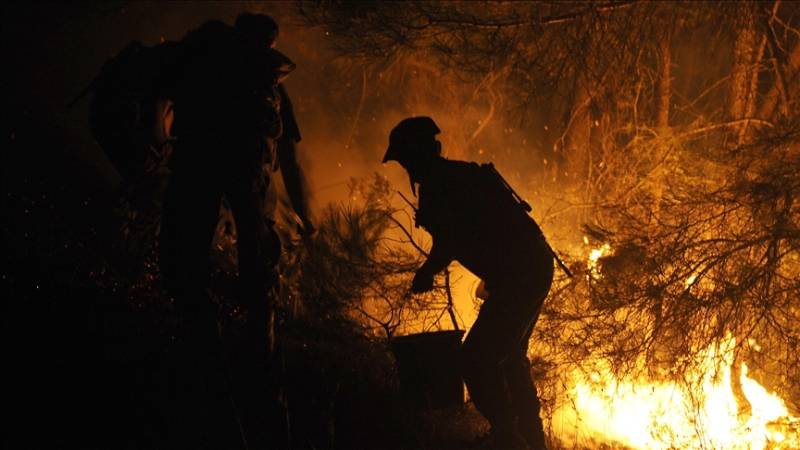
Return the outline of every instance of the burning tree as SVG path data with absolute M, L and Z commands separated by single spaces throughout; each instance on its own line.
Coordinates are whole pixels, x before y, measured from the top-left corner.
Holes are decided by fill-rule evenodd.
M 573 387 L 587 380 L 590 390 L 627 381 L 647 386 L 668 384 L 688 396 L 672 409 L 687 408 L 697 413 L 689 419 L 664 425 L 671 430 L 658 429 L 656 417 L 640 440 L 601 430 L 593 436 L 635 447 L 728 447 L 738 445 L 780 448 L 796 447 L 800 393 L 797 389 L 800 279 L 797 191 L 799 180 L 800 35 L 797 4 L 775 2 L 700 3 L 634 2 L 509 2 L 299 3 L 301 15 L 330 34 L 333 44 L 347 59 L 373 62 L 375 90 L 386 95 L 385 77 L 396 81 L 391 89 L 453 102 L 447 110 L 482 110 L 486 113 L 453 128 L 465 155 L 531 169 L 512 172 L 512 182 L 552 205 L 537 217 L 548 232 L 556 225 L 583 224 L 585 245 L 597 248 L 584 264 L 588 247 L 573 243 L 582 236 L 569 235 L 556 246 L 571 248 L 575 269 L 586 263 L 580 279 L 562 283 L 547 302 L 533 341 L 551 413 L 560 414 L 567 389 L 567 402 L 580 403 Z M 708 403 L 702 390 L 724 378 L 732 402 L 725 415 L 734 415 L 724 438 L 714 433 L 720 425 L 702 414 Z M 761 383 L 784 398 L 776 413 L 766 414 L 752 386 Z M 510 138 L 509 122 L 537 144 L 529 148 Z M 483 148 L 513 144 L 515 151 L 484 154 Z M 414 67 L 414 76 L 391 78 L 398 67 Z M 441 75 L 431 81 L 427 72 Z M 458 93 L 444 98 L 442 91 Z

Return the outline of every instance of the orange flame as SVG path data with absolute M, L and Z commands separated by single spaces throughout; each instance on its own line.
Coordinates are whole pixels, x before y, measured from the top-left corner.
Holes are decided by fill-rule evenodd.
M 571 438 L 583 446 L 600 442 L 638 449 L 800 449 L 800 418 L 790 415 L 783 399 L 748 376 L 747 366 L 743 364 L 740 379 L 745 396 L 753 408 L 748 415 L 741 417 L 731 384 L 731 370 L 735 339 L 729 336 L 719 347 L 712 346 L 700 353 L 702 370 L 688 375 L 686 383 L 654 381 L 642 378 L 627 380 L 616 379 L 608 362 L 596 363 L 590 371 L 574 370 L 568 377 L 567 401 L 555 411 L 552 422 L 557 435 Z
M 746 364 L 742 364 L 739 380 L 745 397 L 752 407 L 745 413 L 741 412 L 731 383 L 736 339 L 728 335 L 719 345 L 712 345 L 698 352 L 698 370 L 682 375 L 681 380 L 659 381 L 643 375 L 626 379 L 616 377 L 608 360 L 593 361 L 584 367 L 575 369 L 563 378 L 566 388 L 552 417 L 551 424 L 553 432 L 569 446 L 646 449 L 660 450 L 675 449 L 723 449 L 727 450 L 750 449 L 800 449 L 800 417 L 791 415 L 784 400 L 749 376 Z M 596 261 L 612 250 L 607 244 L 590 252 L 588 260 L 589 277 L 600 277 Z

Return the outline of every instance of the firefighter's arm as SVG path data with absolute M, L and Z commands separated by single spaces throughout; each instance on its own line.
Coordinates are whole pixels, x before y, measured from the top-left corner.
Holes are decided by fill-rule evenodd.
M 278 140 L 277 155 L 278 161 L 285 187 L 293 209 L 300 219 L 305 233 L 310 234 L 315 230 L 311 219 L 308 198 L 308 187 L 304 173 L 297 160 L 296 141 L 287 135 Z
M 275 88 L 280 99 L 280 115 L 283 128 L 283 133 L 277 142 L 277 159 L 287 193 L 293 209 L 301 221 L 304 235 L 313 235 L 314 229 L 308 201 L 309 190 L 305 175 L 298 161 L 297 152 L 297 145 L 301 138 L 300 132 L 289 95 L 283 84 L 278 84 Z
M 416 293 L 430 291 L 433 287 L 433 279 L 435 275 L 445 269 L 453 259 L 449 250 L 449 246 L 445 239 L 438 239 L 434 238 L 434 243 L 427 259 L 417 271 L 412 282 L 411 291 Z

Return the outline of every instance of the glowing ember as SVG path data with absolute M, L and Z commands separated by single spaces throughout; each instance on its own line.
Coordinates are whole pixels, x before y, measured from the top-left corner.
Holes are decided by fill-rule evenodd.
M 684 284 L 687 289 L 688 289 L 693 285 L 697 278 L 697 276 L 696 274 L 692 274 L 692 275 L 688 277 Z
M 601 442 L 626 448 L 647 449 L 800 449 L 800 418 L 790 415 L 785 403 L 777 394 L 770 392 L 755 380 L 749 377 L 746 365 L 742 364 L 740 379 L 743 392 L 751 407 L 745 414 L 739 409 L 731 382 L 735 340 L 730 336 L 719 346 L 712 346 L 698 353 L 701 370 L 682 376 L 682 381 L 657 381 L 642 377 L 631 379 L 619 379 L 614 376 L 608 361 L 601 361 L 584 370 L 575 370 L 567 376 L 567 398 L 555 412 L 551 424 L 556 435 L 580 445 L 591 447 Z
M 599 276 L 598 260 L 602 257 L 610 254 L 612 249 L 608 243 L 604 243 L 602 246 L 591 250 L 588 259 L 587 263 L 587 267 L 591 276 L 595 278 Z M 587 241 L 585 238 L 585 242 Z

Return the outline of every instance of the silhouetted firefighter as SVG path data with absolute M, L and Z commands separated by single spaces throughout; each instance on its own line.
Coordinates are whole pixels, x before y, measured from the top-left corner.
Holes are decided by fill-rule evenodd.
M 434 138 L 441 131 L 430 117 L 411 117 L 403 120 L 391 131 L 388 148 L 382 162 L 398 161 L 409 174 L 412 190 L 419 184 L 419 205 L 415 221 L 433 236 L 433 244 L 427 259 L 417 272 L 412 282 L 412 292 L 424 292 L 433 288 L 433 277 L 455 259 L 483 280 L 489 295 L 462 346 L 463 377 L 475 406 L 491 423 L 490 441 L 495 448 L 505 450 L 529 446 L 537 450 L 545 448 L 543 425 L 539 416 L 540 404 L 535 387 L 532 382 L 527 354 L 528 342 L 543 302 L 552 284 L 554 261 L 553 254 L 537 224 L 527 214 L 528 207 L 508 186 L 492 165 L 450 160 L 441 157 L 441 143 Z
M 215 385 L 213 361 L 221 361 L 220 355 L 212 354 L 220 348 L 216 319 L 217 311 L 207 292 L 210 267 L 209 253 L 218 220 L 221 200 L 224 196 L 231 208 L 236 225 L 241 301 L 247 310 L 244 345 L 234 371 L 233 385 L 250 448 L 279 448 L 287 446 L 276 386 L 265 386 L 275 348 L 274 301 L 278 280 L 276 269 L 282 246 L 273 228 L 273 222 L 265 216 L 265 201 L 269 178 L 263 167 L 280 168 L 293 206 L 304 226 L 304 233 L 311 230 L 302 175 L 294 154 L 300 135 L 286 91 L 278 84 L 295 66 L 290 60 L 272 48 L 278 33 L 278 25 L 269 16 L 242 14 L 234 27 L 213 20 L 188 33 L 182 42 L 182 64 L 176 71 L 172 96 L 174 104 L 173 134 L 176 138 L 170 168 L 172 173 L 165 196 L 159 244 L 162 279 L 183 315 L 187 347 L 201 353 L 197 361 L 211 360 L 211 386 Z M 214 423 L 201 423 L 192 427 L 214 427 Z

